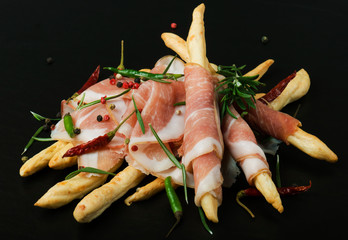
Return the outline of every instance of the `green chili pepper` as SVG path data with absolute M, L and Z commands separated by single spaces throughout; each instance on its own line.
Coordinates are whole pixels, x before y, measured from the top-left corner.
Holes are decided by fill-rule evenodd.
M 176 221 L 175 223 L 169 231 L 166 236 L 167 238 L 170 234 L 180 221 L 183 215 L 182 207 L 179 199 L 171 183 L 171 176 L 167 176 L 165 180 L 165 188 L 170 205 L 176 219 Z
M 73 138 L 75 136 L 74 129 L 73 121 L 71 116 L 70 113 L 68 113 L 64 115 L 64 125 L 65 129 L 70 137 Z
M 34 138 L 32 137 L 36 137 L 39 133 L 41 133 L 44 128 L 44 126 L 41 126 L 34 134 L 29 141 L 25 147 L 24 150 L 21 155 L 23 155 L 28 149 L 32 144 L 34 142 Z
M 140 71 L 135 70 L 131 69 L 119 69 L 112 67 L 104 67 L 104 69 L 106 69 L 122 75 L 123 76 L 132 78 L 136 78 L 140 77 L 144 79 L 142 80 L 152 80 L 163 83 L 172 83 L 169 81 L 162 80 L 165 79 L 177 80 L 177 78 L 179 78 L 183 76 L 182 74 L 157 74 Z

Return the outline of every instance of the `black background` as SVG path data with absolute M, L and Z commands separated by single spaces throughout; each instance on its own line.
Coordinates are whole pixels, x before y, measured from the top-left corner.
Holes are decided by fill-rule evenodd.
M 173 52 L 165 47 L 160 37 L 161 32 L 171 31 L 170 24 L 175 21 L 178 26 L 174 32 L 185 39 L 191 22 L 192 11 L 201 1 L 11 1 L 1 0 L 0 5 L 0 77 L 2 112 L 1 116 L 0 229 L 0 235 L 13 239 L 21 237 L 25 239 L 94 239 L 98 238 L 119 239 L 162 239 L 174 221 L 166 196 L 162 193 L 145 202 L 140 202 L 128 207 L 123 203 L 124 198 L 116 202 L 99 217 L 89 224 L 78 224 L 71 215 L 78 201 L 56 210 L 40 209 L 32 205 L 52 186 L 61 180 L 75 168 L 58 171 L 45 169 L 28 178 L 21 178 L 18 172 L 21 165 L 21 153 L 30 137 L 40 125 L 30 114 L 30 110 L 52 118 L 59 110 L 60 100 L 68 97 L 82 85 L 98 64 L 102 66 L 115 66 L 119 65 L 120 41 L 125 39 L 125 66 L 131 69 L 151 68 L 159 57 Z M 246 65 L 249 70 L 268 58 L 273 58 L 275 63 L 261 81 L 266 83 L 265 91 L 294 71 L 305 67 L 311 78 L 311 89 L 303 99 L 286 107 L 284 111 L 292 115 L 300 102 L 298 118 L 303 123 L 303 129 L 318 136 L 339 155 L 339 162 L 332 164 L 311 158 L 293 147 L 282 144 L 279 151 L 281 177 L 283 186 L 296 184 L 305 185 L 311 180 L 313 185 L 310 191 L 301 195 L 283 198 L 284 214 L 279 214 L 261 198 L 247 198 L 243 200 L 254 212 L 257 218 L 253 219 L 235 203 L 236 192 L 247 186 L 243 174 L 232 188 L 224 190 L 223 204 L 219 209 L 219 224 L 209 223 L 215 235 L 210 236 L 201 225 L 196 208 L 193 203 L 193 191 L 189 191 L 190 204 L 184 206 L 184 218 L 169 239 L 262 239 L 301 238 L 305 236 L 338 237 L 346 232 L 344 222 L 348 213 L 346 204 L 348 199 L 346 175 L 348 170 L 346 149 L 347 121 L 345 116 L 348 56 L 347 1 L 280 1 L 206 1 L 205 24 L 206 28 L 207 56 L 212 63 Z M 26 154 L 31 157 L 49 144 L 36 142 Z M 271 40 L 265 46 L 260 40 L 264 34 Z M 275 169 L 275 157 L 268 156 L 271 168 Z M 101 79 L 106 78 L 110 73 L 102 70 Z M 47 57 L 55 59 L 53 64 L 46 64 Z M 182 200 L 182 191 L 177 191 Z

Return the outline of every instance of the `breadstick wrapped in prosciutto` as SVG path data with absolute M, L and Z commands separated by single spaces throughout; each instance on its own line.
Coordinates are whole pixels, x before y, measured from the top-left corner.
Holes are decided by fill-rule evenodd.
M 185 125 L 183 147 L 184 156 L 183 161 L 188 171 L 193 170 L 195 189 L 195 204 L 202 207 L 208 219 L 214 222 L 218 222 L 217 211 L 217 207 L 222 203 L 222 192 L 221 185 L 223 181 L 222 175 L 220 170 L 223 151 L 223 143 L 216 101 L 216 97 L 214 89 L 215 80 L 209 71 L 209 65 L 206 56 L 203 15 L 205 7 L 202 3 L 193 11 L 193 18 L 187 41 L 189 56 L 189 62 L 185 67 L 185 82 L 186 100 Z
M 257 144 L 256 139 L 250 127 L 234 108 L 233 106 L 230 106 L 230 111 L 238 118 L 234 118 L 227 114 L 224 118 L 222 126 L 224 134 L 224 141 L 234 159 L 238 162 L 244 173 L 249 185 L 253 186 L 255 185 L 269 203 L 280 212 L 283 212 L 283 208 L 279 194 L 271 178 L 271 173 L 264 152 Z

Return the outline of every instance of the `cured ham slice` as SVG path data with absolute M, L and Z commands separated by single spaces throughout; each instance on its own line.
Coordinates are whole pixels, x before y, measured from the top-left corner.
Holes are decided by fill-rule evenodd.
M 297 129 L 297 127 L 301 125 L 300 121 L 294 118 L 289 115 L 272 109 L 258 100 L 256 100 L 255 104 L 256 108 L 248 108 L 248 114 L 244 117 L 245 119 L 251 127 L 261 132 L 274 137 L 279 140 L 281 140 L 287 144 L 289 144 L 287 140 L 288 136 L 292 135 Z
M 114 129 L 121 120 L 127 108 L 131 95 L 128 93 L 118 98 L 109 100 L 104 104 L 99 103 L 80 110 L 74 110 L 77 105 L 77 100 L 81 99 L 81 95 L 74 101 L 70 101 L 68 106 L 63 100 L 62 105 L 62 112 L 70 111 L 74 126 L 81 129 L 81 133 L 72 138 L 67 133 L 65 129 L 63 120 L 59 121 L 54 129 L 51 133 L 51 137 L 54 139 L 61 140 L 73 143 L 75 145 L 86 142 L 103 135 Z M 124 135 L 117 133 L 110 143 L 105 147 L 97 151 L 79 156 L 78 161 L 79 167 L 92 167 L 107 171 L 111 169 L 123 159 L 125 153 L 124 150 Z M 96 84 L 85 90 L 82 94 L 86 95 L 83 101 L 87 103 L 93 101 L 105 96 L 111 96 L 119 94 L 125 90 L 110 84 L 109 79 L 106 79 Z M 108 115 L 111 117 L 109 120 L 97 121 L 97 116 L 99 115 L 103 116 Z M 111 110 L 109 108 L 110 103 L 115 105 L 115 109 Z M 129 80 L 125 78 L 121 80 Z
M 169 150 L 176 143 L 182 141 L 184 130 L 184 122 L 185 106 L 174 106 L 174 104 L 185 100 L 185 94 L 184 83 L 180 81 L 173 81 L 169 84 L 156 82 L 151 80 L 142 83 L 137 92 L 133 95 L 137 108 L 141 110 L 141 114 L 145 129 L 145 133 L 143 133 L 135 115 L 128 119 L 120 130 L 126 137 L 130 139 L 128 146 L 128 150 L 126 160 L 129 164 L 146 174 L 151 174 L 163 178 L 170 175 L 175 183 L 182 185 L 182 172 L 172 162 L 167 156 L 152 133 L 149 127 L 150 122 L 153 127 L 161 139 Z M 135 110 L 134 105 L 132 101 L 128 107 L 127 112 L 123 115 L 127 116 Z M 166 66 L 160 65 L 152 70 L 153 73 L 163 72 Z M 187 185 L 193 188 L 193 178 L 191 174 L 187 175 Z
M 229 150 L 233 158 L 238 162 L 244 173 L 247 180 L 250 185 L 254 185 L 252 180 L 259 174 L 264 172 L 271 175 L 267 161 L 264 153 L 261 148 L 257 144 L 256 139 L 252 131 L 249 126 L 241 116 L 238 113 L 231 105 L 230 109 L 233 114 L 237 117 L 237 119 L 233 118 L 228 114 L 224 117 L 222 128 L 224 133 L 224 139 L 225 143 Z
M 214 80 L 210 73 L 202 67 L 196 64 L 188 64 L 185 68 L 186 111 L 185 114 L 185 132 L 183 146 L 183 153 L 184 151 L 183 162 L 188 170 L 193 170 L 195 182 L 195 204 L 200 207 L 200 200 L 204 194 L 211 193 L 217 199 L 220 205 L 222 200 L 221 185 L 223 181 L 222 175 L 220 171 L 221 165 L 221 160 L 223 153 L 223 144 L 219 120 L 215 98 L 214 85 Z

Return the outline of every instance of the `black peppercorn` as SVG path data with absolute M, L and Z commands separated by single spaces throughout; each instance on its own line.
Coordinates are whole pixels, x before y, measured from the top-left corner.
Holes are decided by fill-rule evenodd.
M 100 115 L 97 116 L 97 121 L 100 122 L 103 120 L 103 117 Z
M 139 84 L 141 80 L 139 79 L 141 78 L 136 78 L 135 77 L 134 82 Z
M 116 85 L 119 89 L 120 88 L 123 86 L 123 83 L 119 81 L 118 81 Z
M 76 135 L 81 133 L 81 129 L 80 128 L 76 128 L 75 127 L 74 132 Z

